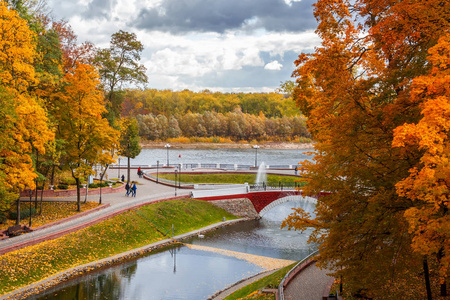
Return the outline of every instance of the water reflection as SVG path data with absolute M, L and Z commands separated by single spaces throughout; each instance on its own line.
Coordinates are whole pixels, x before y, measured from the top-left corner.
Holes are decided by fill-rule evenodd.
M 95 300 L 106 299 L 205 299 L 219 290 L 241 279 L 261 272 L 263 269 L 242 260 L 209 252 L 193 250 L 183 246 L 142 258 L 138 260 L 87 275 L 46 291 L 43 295 L 31 297 L 27 299 L 45 299 L 64 300 L 71 299 L 78 300 L 91 299 Z
M 258 273 L 265 270 L 245 260 L 208 251 L 201 251 L 182 246 L 173 248 L 83 276 L 48 290 L 41 295 L 29 297 L 28 299 L 81 300 L 120 299 L 204 299 L 218 291 L 242 279 Z M 206 235 L 204 239 L 192 239 L 189 243 L 268 257 L 295 260 L 299 260 L 307 256 L 314 249 L 306 243 L 310 232 L 301 233 L 294 231 L 280 230 L 281 221 L 291 212 L 291 208 L 299 206 L 312 213 L 315 204 L 303 202 L 288 202 L 276 207 L 267 213 L 262 220 L 246 222 L 219 229 Z

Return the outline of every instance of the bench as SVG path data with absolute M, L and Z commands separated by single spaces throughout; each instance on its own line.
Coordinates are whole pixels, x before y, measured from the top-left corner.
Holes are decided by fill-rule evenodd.
M 22 227 L 22 225 L 14 225 L 16 226 L 12 226 L 7 229 L 6 234 L 7 236 L 12 237 L 20 235 L 24 233 L 28 232 L 28 230 L 26 226 Z

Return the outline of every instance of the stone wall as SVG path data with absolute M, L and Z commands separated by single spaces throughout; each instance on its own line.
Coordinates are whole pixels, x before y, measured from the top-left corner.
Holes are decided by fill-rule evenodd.
M 246 218 L 257 219 L 261 217 L 259 215 L 256 211 L 252 203 L 249 199 L 245 198 L 240 198 L 238 199 L 217 200 L 211 201 L 211 203 L 225 210 L 230 213 L 239 217 Z

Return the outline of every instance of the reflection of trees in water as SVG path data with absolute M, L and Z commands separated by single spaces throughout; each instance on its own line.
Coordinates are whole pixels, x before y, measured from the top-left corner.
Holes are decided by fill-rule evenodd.
M 130 281 L 135 274 L 137 269 L 137 261 L 133 261 L 128 265 L 124 266 L 123 269 L 120 270 L 120 275 L 124 278 L 128 279 L 128 282 L 131 282 Z
M 134 261 L 129 264 L 120 268 L 115 268 L 105 273 L 89 275 L 82 281 L 75 285 L 65 288 L 58 293 L 52 293 L 40 299 L 63 300 L 82 300 L 117 299 L 121 299 L 123 295 L 122 286 L 122 280 L 127 279 L 128 283 L 136 273 L 137 267 L 137 262 Z

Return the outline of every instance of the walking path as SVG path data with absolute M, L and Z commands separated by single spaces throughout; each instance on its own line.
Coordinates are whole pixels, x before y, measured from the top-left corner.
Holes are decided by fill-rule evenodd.
M 292 279 L 284 290 L 284 300 L 295 300 L 299 299 L 306 300 L 313 300 L 322 299 L 323 296 L 327 296 L 332 283 L 334 278 L 325 274 L 330 272 L 329 270 L 319 269 L 315 262 L 310 265 L 301 271 Z
M 63 235 L 86 227 L 99 222 L 110 217 L 135 207 L 150 203 L 158 202 L 162 199 L 175 198 L 175 189 L 172 187 L 165 186 L 151 182 L 143 178 L 139 178 L 133 171 L 131 175 L 131 180 L 139 183 L 137 190 L 136 197 L 129 197 L 125 196 L 125 190 L 121 193 L 102 194 L 102 203 L 109 204 L 109 206 L 91 213 L 79 217 L 71 218 L 69 221 L 54 225 L 22 235 L 0 241 L 0 255 L 10 251 L 18 249 Z M 76 196 L 65 197 L 46 199 L 46 200 L 69 201 L 76 201 Z M 191 190 L 181 190 L 177 189 L 176 194 L 178 197 L 189 196 Z M 89 195 L 87 201 L 98 201 L 100 195 Z M 109 178 L 114 178 L 114 175 L 109 174 Z M 113 170 L 117 175 L 117 170 Z

